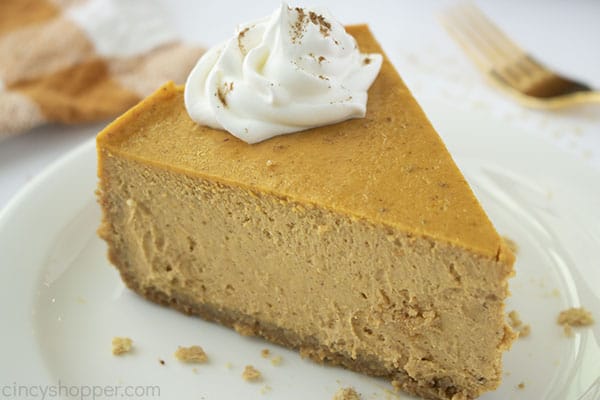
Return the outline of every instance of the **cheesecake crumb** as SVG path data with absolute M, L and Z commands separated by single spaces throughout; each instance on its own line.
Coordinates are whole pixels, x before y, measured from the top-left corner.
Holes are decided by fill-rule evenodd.
M 208 361 L 208 357 L 202 347 L 195 345 L 189 347 L 185 347 L 179 346 L 177 350 L 174 354 L 175 358 L 182 362 L 189 363 L 204 363 Z
M 526 383 L 522 382 L 517 385 L 518 389 L 523 389 L 525 388 L 525 384 Z
M 521 329 L 518 332 L 518 338 L 524 338 L 529 336 L 531 332 L 531 328 L 530 325 L 526 324 L 528 325 L 523 325 Z
M 198 373 L 198 370 L 195 366 L 193 369 L 192 367 L 192 372 L 196 374 Z
M 592 325 L 594 322 L 591 312 L 590 312 L 582 307 L 578 308 L 570 308 L 566 310 L 561 311 L 557 319 L 557 323 L 563 327 L 564 332 L 565 336 L 569 337 L 573 337 L 573 327 L 583 327 Z
M 354 388 L 349 387 L 347 388 L 340 388 L 336 393 L 333 398 L 333 400 L 359 400 L 361 399 L 360 395 L 356 392 Z
M 132 339 L 131 339 L 127 337 L 114 337 L 112 340 L 112 354 L 115 355 L 121 355 L 130 352 L 132 348 L 132 343 L 133 343 Z
M 269 358 L 270 356 L 270 350 L 266 348 L 261 351 L 261 356 L 264 358 Z
M 589 311 L 582 307 L 580 308 L 572 308 L 562 311 L 559 315 L 557 320 L 559 325 L 569 325 L 573 327 L 588 326 L 593 324 L 594 322 L 592 315 Z
M 531 328 L 529 324 L 524 324 L 520 318 L 520 316 L 516 310 L 514 310 L 508 313 L 509 324 L 517 333 L 519 338 L 523 338 L 528 337 L 531 333 Z
M 272 390 L 271 386 L 267 385 L 263 385 L 260 390 L 260 393 L 264 395 L 265 394 Z
M 515 255 L 517 254 L 519 250 L 519 246 L 518 245 L 515 241 L 510 238 L 506 236 L 503 236 L 502 238 L 507 246 Z
M 160 359 L 158 360 L 160 364 L 164 366 L 166 364 L 164 360 L 162 359 Z
M 262 376 L 260 372 L 255 368 L 251 365 L 246 365 L 243 372 L 242 373 L 242 378 L 246 381 L 255 382 L 260 380 Z
M 398 392 L 402 390 L 402 385 L 400 381 L 396 380 L 392 380 L 391 383 L 392 387 L 393 387 L 395 392 Z
M 271 359 L 271 363 L 273 366 L 277 366 L 281 365 L 282 359 L 282 357 L 280 356 L 276 356 Z

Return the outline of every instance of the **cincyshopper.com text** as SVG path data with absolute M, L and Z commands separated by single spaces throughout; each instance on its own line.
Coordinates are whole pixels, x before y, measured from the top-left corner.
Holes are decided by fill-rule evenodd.
M 147 399 L 160 397 L 160 387 L 156 385 L 71 385 L 63 383 L 59 380 L 56 384 L 43 385 L 21 384 L 14 382 L 9 385 L 0 384 L 0 399 L 37 400 L 72 399 L 85 400 L 130 399 Z

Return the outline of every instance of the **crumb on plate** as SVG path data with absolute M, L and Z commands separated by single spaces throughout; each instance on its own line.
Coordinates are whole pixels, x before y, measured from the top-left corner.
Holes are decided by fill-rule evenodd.
M 529 336 L 531 332 L 531 328 L 529 324 L 525 324 L 527 325 L 523 325 L 518 331 L 518 338 L 524 338 Z
M 524 324 L 521 319 L 519 313 L 515 310 L 508 313 L 509 324 L 518 334 L 518 338 L 523 338 L 528 337 L 531 333 L 531 326 L 528 324 Z
M 271 363 L 273 366 L 277 366 L 281 365 L 282 361 L 282 357 L 280 356 L 276 356 L 271 359 Z
M 578 308 L 570 308 L 566 310 L 561 311 L 557 318 L 557 323 L 562 326 L 564 331 L 565 336 L 569 337 L 573 337 L 573 327 L 583 327 L 592 325 L 594 321 L 592 314 L 587 310 L 582 307 Z
M 519 328 L 522 324 L 522 322 L 518 313 L 516 310 L 513 310 L 508 313 L 509 322 L 512 328 Z
M 356 392 L 354 388 L 348 387 L 346 388 L 340 388 L 335 394 L 333 398 L 333 400 L 360 400 L 360 395 Z
M 179 346 L 177 350 L 174 355 L 179 361 L 187 363 L 204 363 L 208 361 L 208 357 L 202 347 L 195 345 L 189 347 L 185 347 Z
M 246 381 L 255 382 L 261 379 L 262 375 L 261 375 L 260 371 L 259 371 L 251 365 L 246 365 L 243 372 L 242 373 L 242 378 Z
M 132 348 L 132 343 L 133 343 L 132 339 L 131 339 L 127 337 L 114 337 L 112 340 L 112 354 L 115 355 L 121 355 L 130 352 Z
M 264 395 L 265 394 L 267 393 L 272 389 L 271 386 L 267 385 L 263 385 L 261 388 L 260 393 Z

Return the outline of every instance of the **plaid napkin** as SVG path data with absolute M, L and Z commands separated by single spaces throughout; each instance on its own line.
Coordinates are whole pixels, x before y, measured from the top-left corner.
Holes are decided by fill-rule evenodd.
M 71 124 L 100 120 L 119 115 L 168 80 L 183 83 L 189 71 L 201 54 L 201 49 L 182 44 L 165 19 L 165 12 L 152 0 L 0 0 L 0 140 L 48 122 Z

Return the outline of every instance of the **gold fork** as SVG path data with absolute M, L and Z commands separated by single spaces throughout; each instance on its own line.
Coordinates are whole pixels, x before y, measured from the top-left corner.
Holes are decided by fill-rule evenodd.
M 524 105 L 537 108 L 556 108 L 572 106 L 580 103 L 600 102 L 600 91 L 595 91 L 587 85 L 560 75 L 547 68 L 522 49 L 504 33 L 472 3 L 463 3 L 446 10 L 441 16 L 441 21 L 453 39 L 455 39 L 467 54 L 494 84 L 510 94 Z

